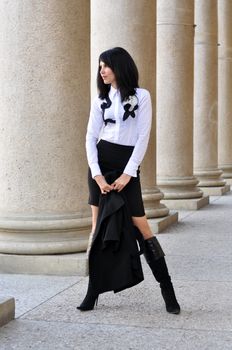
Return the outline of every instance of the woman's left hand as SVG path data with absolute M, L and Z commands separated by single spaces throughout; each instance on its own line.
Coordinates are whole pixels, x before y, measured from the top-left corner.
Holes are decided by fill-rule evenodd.
M 131 176 L 127 174 L 124 173 L 112 183 L 113 189 L 118 191 L 118 192 L 122 191 L 124 187 L 128 184 L 131 178 Z

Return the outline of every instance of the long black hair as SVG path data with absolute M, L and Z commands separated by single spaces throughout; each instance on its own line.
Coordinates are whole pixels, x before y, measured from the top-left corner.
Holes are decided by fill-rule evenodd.
M 100 63 L 101 61 L 111 69 L 115 75 L 117 86 L 120 92 L 122 101 L 124 101 L 130 96 L 135 94 L 135 90 L 138 86 L 138 82 L 139 76 L 137 67 L 133 59 L 129 53 L 124 49 L 120 47 L 116 47 L 103 52 L 99 55 L 99 66 L 97 76 L 97 85 L 99 93 L 99 98 L 103 99 L 107 97 L 110 89 L 110 84 L 105 84 L 100 74 Z

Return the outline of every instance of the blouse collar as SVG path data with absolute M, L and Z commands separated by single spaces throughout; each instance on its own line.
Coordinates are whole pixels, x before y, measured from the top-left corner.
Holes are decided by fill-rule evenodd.
M 115 88 L 111 85 L 109 93 L 109 97 L 112 101 L 112 97 L 113 99 L 114 97 L 118 92 L 119 94 L 119 90 Z

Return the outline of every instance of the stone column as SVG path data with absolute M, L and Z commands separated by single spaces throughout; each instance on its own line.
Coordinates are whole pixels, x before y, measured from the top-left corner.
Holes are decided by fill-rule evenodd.
M 87 167 L 84 144 L 89 107 L 89 83 L 90 78 L 89 65 L 89 1 L 83 0 L 44 1 L 16 0 L 0 2 L 0 27 L 1 37 L 0 60 L 1 64 L 0 75 L 1 86 L 0 113 L 1 122 L 0 135 L 0 252 L 10 254 L 50 254 L 78 252 L 86 249 L 90 223 L 90 212 L 87 204 L 88 194 L 86 180 Z
M 195 21 L 196 25 L 195 34 L 194 90 L 194 173 L 199 181 L 198 185 L 206 195 L 220 195 L 226 191 L 225 181 L 221 176 L 222 172 L 218 167 L 218 140 L 217 135 L 218 103 L 217 80 L 218 54 L 217 49 L 218 45 L 217 36 L 217 0 L 195 0 Z
M 161 202 L 167 204 L 169 208 L 186 209 L 197 209 L 208 203 L 208 198 L 203 198 L 203 193 L 197 186 L 198 181 L 193 174 L 193 59 L 194 17 L 194 0 L 157 0 L 157 9 L 157 184 L 164 193 L 165 200 Z
M 217 81 L 218 54 L 217 27 L 217 0 L 195 0 L 195 19 L 196 27 L 195 31 L 194 76 L 194 173 L 199 181 L 198 185 L 205 194 L 210 195 L 220 195 L 226 191 L 225 181 L 221 176 L 222 172 L 218 167 L 218 139 L 217 135 L 218 125 L 218 94 L 217 90 L 218 86 Z
M 219 166 L 223 171 L 223 176 L 228 184 L 232 184 L 232 31 L 231 27 L 232 19 L 232 2 L 229 0 L 218 0 L 218 24 L 219 46 L 218 51 L 219 55 L 218 68 L 218 130 L 218 158 Z
M 150 141 L 147 153 L 142 164 L 142 171 L 141 176 L 146 213 L 149 218 L 156 218 L 165 217 L 164 219 L 156 221 L 158 224 L 157 230 L 162 229 L 173 220 L 177 221 L 177 215 L 169 215 L 169 211 L 167 207 L 159 202 L 163 195 L 156 186 L 155 136 L 155 69 L 156 51 L 155 46 L 156 42 L 156 38 L 155 34 L 156 30 L 156 4 L 154 0 L 144 1 L 138 0 L 134 0 L 132 6 L 131 1 L 120 0 L 116 1 L 112 0 L 105 1 L 101 0 L 93 0 L 91 3 L 91 62 L 92 90 L 95 96 L 96 92 L 96 75 L 98 67 L 98 57 L 101 52 L 110 48 L 118 46 L 124 47 L 134 58 L 139 70 L 140 78 L 140 86 L 149 90 L 152 96 L 153 108 L 153 124 Z

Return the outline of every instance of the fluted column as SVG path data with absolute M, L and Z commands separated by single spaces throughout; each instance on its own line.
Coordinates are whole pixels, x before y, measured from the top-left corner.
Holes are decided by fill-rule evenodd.
M 155 138 L 155 63 L 156 57 L 155 53 L 156 35 L 155 37 L 156 28 L 155 24 L 156 20 L 156 5 L 154 0 L 144 1 L 146 0 L 134 0 L 132 5 L 130 1 L 120 0 L 116 1 L 112 0 L 105 1 L 101 0 L 93 0 L 91 3 L 91 38 L 92 80 L 92 91 L 96 92 L 96 78 L 98 59 L 99 54 L 105 50 L 117 46 L 123 47 L 130 52 L 138 67 L 140 75 L 140 86 L 149 90 L 151 94 L 153 106 L 153 123 L 148 151 L 142 164 L 142 183 L 145 206 L 147 216 L 155 218 L 167 216 L 169 212 L 165 205 L 161 204 L 159 200 L 163 198 L 163 195 L 156 186 Z
M 164 194 L 165 202 L 170 208 L 197 209 L 206 203 L 207 199 L 202 199 L 203 194 L 201 190 L 196 186 L 198 182 L 195 176 L 193 176 L 193 71 L 194 1 L 176 0 L 157 0 L 157 9 L 157 183 Z
M 89 1 L 83 0 L 44 1 L 17 0 L 0 2 L 0 29 L 1 35 L 0 46 L 0 79 L 1 85 L 0 96 L 0 165 L 0 252 L 11 254 L 47 254 L 83 251 L 87 247 L 90 219 L 90 212 L 87 204 L 88 194 L 86 182 L 87 163 L 85 155 L 84 142 L 89 106 L 89 9 Z
M 229 0 L 218 0 L 218 24 L 219 46 L 218 51 L 219 55 L 218 68 L 218 158 L 219 166 L 223 171 L 223 176 L 229 184 L 232 184 L 232 31 L 231 27 L 232 19 L 232 2 Z
M 217 76 L 218 72 L 217 67 L 218 58 L 217 23 L 217 0 L 195 0 L 195 19 L 196 27 L 195 31 L 194 76 L 194 173 L 199 181 L 198 186 L 203 190 L 205 194 L 212 195 L 221 195 L 225 189 L 225 181 L 221 176 L 222 170 L 218 169 L 218 139 L 217 135 L 218 127 L 218 81 Z

